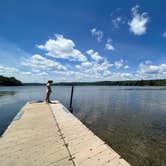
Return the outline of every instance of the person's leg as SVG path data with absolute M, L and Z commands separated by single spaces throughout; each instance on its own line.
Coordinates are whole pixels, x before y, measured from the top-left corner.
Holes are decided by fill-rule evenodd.
M 52 93 L 48 92 L 48 102 L 51 103 L 50 98 L 50 94 Z
M 47 92 L 45 100 L 48 104 L 49 101 L 49 92 Z

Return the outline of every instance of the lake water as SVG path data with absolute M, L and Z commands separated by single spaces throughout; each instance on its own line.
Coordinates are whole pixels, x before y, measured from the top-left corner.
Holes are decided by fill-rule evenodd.
M 78 117 L 82 122 L 102 139 L 108 143 L 117 152 L 134 166 L 166 166 L 166 87 L 136 87 L 102 86 L 77 86 L 74 90 L 73 106 L 74 108 L 74 115 Z M 23 105 L 28 101 L 43 100 L 45 95 L 46 90 L 44 86 L 23 86 L 21 87 L 0 87 L 0 135 L 4 132 L 6 128 Z M 68 108 L 70 95 L 71 87 L 67 86 L 58 86 L 53 88 L 52 99 L 60 100 Z

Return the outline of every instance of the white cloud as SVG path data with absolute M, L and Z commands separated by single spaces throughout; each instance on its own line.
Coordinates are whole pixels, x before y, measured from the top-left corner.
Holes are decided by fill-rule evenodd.
M 100 42 L 101 42 L 102 39 L 104 34 L 101 30 L 96 30 L 98 29 L 94 28 L 90 30 L 92 35 L 93 36 L 97 37 L 97 41 Z
M 15 77 L 15 78 L 20 80 L 24 82 L 41 82 L 41 81 L 43 77 L 42 73 L 43 74 L 44 73 L 39 72 L 41 73 L 32 73 L 28 71 L 23 71 L 16 68 L 2 65 L 0 65 L 0 75 L 6 76 L 9 77 Z M 46 72 L 45 75 L 46 77 Z
M 166 72 L 166 64 L 162 64 L 157 66 L 158 65 L 147 65 L 143 63 L 142 62 L 139 66 L 139 72 L 143 74 L 165 74 Z
M 86 53 L 90 55 L 93 60 L 98 61 L 103 59 L 104 58 L 100 55 L 98 54 L 100 53 L 93 51 L 95 50 L 90 49 L 89 51 L 88 49 Z
M 112 18 L 112 24 L 114 29 L 119 29 L 120 27 L 120 25 L 122 25 L 126 23 L 126 21 L 124 17 L 120 16 L 115 16 L 117 17 Z
M 65 77 L 63 77 L 64 74 L 59 77 L 60 76 L 50 75 L 49 76 L 50 72 L 48 71 L 49 72 L 37 70 L 35 71 L 24 71 L 23 69 L 21 70 L 13 67 L 5 66 L 0 64 L 0 75 L 6 76 L 9 77 L 14 77 L 22 81 L 23 82 L 37 82 L 44 83 L 48 80 L 51 79 L 55 81 L 55 82 L 58 81 L 62 81 L 60 80 Z M 60 71 L 63 72 L 65 73 L 65 71 Z
M 39 76 L 48 76 L 48 73 L 44 71 L 42 72 L 34 73 L 37 74 Z
M 124 65 L 124 60 L 120 59 L 119 61 L 115 61 L 114 64 L 114 66 L 117 68 L 115 69 L 119 69 L 123 67 Z
M 0 65 L 0 75 L 2 75 L 10 77 L 14 76 L 15 77 L 23 82 L 45 82 L 49 79 L 55 80 L 53 82 L 66 81 L 96 81 L 118 79 L 120 74 L 119 73 L 117 78 L 115 72 L 111 72 L 111 69 L 114 65 L 107 60 L 104 56 L 102 56 L 97 52 L 91 49 L 87 51 L 88 55 L 84 56 L 85 55 L 80 56 L 76 56 L 75 52 L 79 52 L 81 55 L 80 51 L 75 49 L 75 45 L 73 41 L 69 39 L 65 39 L 62 35 L 57 35 L 55 39 L 50 39 L 46 41 L 44 45 L 37 45 L 42 50 L 47 51 L 47 55 L 51 56 L 53 57 L 49 57 L 43 56 L 39 54 L 29 55 L 31 54 L 26 53 L 18 48 L 14 49 L 19 56 L 15 56 L 18 62 L 13 64 L 12 60 L 12 64 L 8 64 L 4 65 L 4 61 L 2 61 L 3 65 Z M 65 59 L 74 60 L 77 62 L 72 62 L 72 66 L 69 61 L 62 62 L 62 60 L 58 58 L 57 59 L 51 58 L 54 57 L 59 57 Z M 11 55 L 15 51 L 11 50 Z M 10 63 L 9 60 L 6 60 L 7 63 Z M 2 59 L 7 57 L 3 56 L 2 55 Z M 4 48 L 8 48 L 7 46 Z M 1 44 L 1 47 L 3 48 Z
M 152 61 L 148 60 L 146 60 L 145 63 L 147 65 L 152 64 Z
M 131 68 L 127 65 L 123 67 L 125 68 L 123 69 L 126 69 Z
M 82 73 L 82 76 L 85 75 L 87 76 L 82 78 L 81 80 L 87 81 L 93 81 L 110 80 L 125 80 L 134 79 L 134 74 L 133 74 L 126 72 L 112 72 L 111 69 L 113 66 L 117 68 L 118 69 L 122 68 L 126 69 L 130 67 L 129 66 L 125 64 L 125 61 L 121 59 L 121 60 L 114 62 L 114 64 L 110 63 L 105 57 L 104 60 L 99 62 L 95 61 L 89 62 L 89 65 L 83 65 L 83 63 L 79 65 L 78 65 L 75 67 L 79 70 L 78 72 Z
M 133 74 L 132 73 L 122 72 L 114 72 L 113 74 L 112 72 L 111 79 L 111 80 L 115 81 L 116 80 L 130 80 L 135 79 Z
M 112 42 L 111 39 L 108 39 L 106 45 L 105 43 L 105 47 L 108 51 L 109 50 L 113 51 L 115 49 L 113 45 L 112 46 Z
M 53 61 L 46 58 L 40 55 L 36 54 L 34 55 L 28 59 L 24 59 L 21 63 L 21 65 L 31 67 L 35 69 L 38 69 L 48 71 L 63 70 L 67 70 L 65 66 L 62 65 L 58 62 Z
M 91 62 L 83 62 L 79 65 L 76 65 L 77 70 L 78 69 L 82 69 L 83 67 L 88 68 L 92 66 L 94 64 Z
M 155 65 L 143 63 L 140 63 L 138 69 L 138 71 L 137 72 L 139 77 L 143 79 L 157 79 L 166 78 L 166 64 Z
M 9 76 L 7 77 L 11 77 L 15 76 L 13 77 L 27 76 L 31 75 L 32 73 L 28 71 L 21 71 L 18 69 L 14 67 L 5 66 L 0 64 L 0 75 Z
M 114 64 L 110 64 L 106 58 L 101 62 L 100 63 L 96 61 L 87 62 L 89 63 L 85 65 L 84 63 L 79 64 L 81 65 L 76 65 L 76 67 L 82 75 L 86 75 L 86 79 L 89 80 L 101 79 L 105 77 L 103 76 L 105 76 L 111 73 L 110 71 L 110 67 L 114 66 L 112 65 Z
M 115 28 L 119 28 L 119 24 L 121 23 L 122 19 L 122 18 L 123 17 L 119 16 L 117 17 L 113 19 L 112 18 L 112 23 L 114 27 Z
M 55 58 L 67 59 L 71 61 L 86 61 L 87 59 L 79 50 L 75 49 L 75 43 L 71 40 L 63 37 L 63 35 L 58 35 L 58 33 L 55 37 L 55 39 L 50 39 L 43 45 L 37 45 L 37 46 L 39 49 L 47 51 L 47 54 L 45 55 L 51 56 Z
M 111 75 L 111 72 L 108 70 L 107 70 L 103 72 L 103 76 L 105 76 L 103 77 Z
M 13 67 L 3 66 L 5 65 L 0 65 L 0 75 L 1 75 L 13 76 L 14 73 L 14 75 L 19 73 L 19 70 Z
M 115 60 L 114 65 L 116 69 L 121 69 L 122 68 L 127 69 L 131 67 L 129 66 L 125 63 L 127 62 L 122 59 L 118 60 L 120 61 L 116 61 Z
M 43 71 L 29 72 L 21 71 L 18 69 L 10 67 L 0 65 L 0 74 L 3 73 L 3 75 L 8 76 L 14 76 L 24 82 L 45 82 L 49 79 L 53 79 L 55 82 L 62 81 L 92 81 L 111 80 L 123 80 L 127 79 L 132 78 L 130 73 L 111 72 L 111 71 L 108 69 L 114 65 L 112 64 L 110 64 L 106 59 L 100 64 L 94 62 L 90 64 L 93 64 L 87 67 L 82 63 L 81 64 L 79 70 L 75 71 L 68 70 L 66 71 L 61 71 L 57 70 L 53 72 L 57 75 L 55 76 L 50 76 L 47 72 Z
M 103 62 L 104 63 L 100 63 L 102 64 L 100 65 L 103 70 L 107 70 L 114 65 L 112 64 L 105 58 Z
M 137 5 L 135 6 L 131 9 L 132 15 L 132 19 L 130 20 L 128 24 L 130 28 L 130 31 L 134 33 L 134 34 L 139 36 L 145 34 L 147 29 L 147 24 L 149 20 L 148 14 L 144 12 L 142 14 L 138 12 L 138 10 L 139 6 Z
M 39 48 L 47 51 L 47 55 L 54 57 L 59 57 L 64 59 L 75 60 L 76 62 L 69 63 L 69 61 L 61 62 L 59 58 L 55 59 L 50 57 L 42 56 L 38 54 L 32 55 L 26 53 L 18 48 L 17 53 L 21 52 L 17 58 L 18 62 L 13 64 L 5 64 L 3 60 L 5 56 L 1 57 L 3 65 L 0 65 L 0 75 L 12 77 L 13 76 L 19 79 L 24 82 L 45 82 L 49 79 L 53 79 L 55 82 L 62 81 L 90 81 L 113 80 L 141 79 L 159 79 L 166 78 L 166 64 L 153 65 L 153 64 L 150 60 L 146 60 L 146 61 L 139 64 L 138 69 L 131 72 L 133 73 L 123 72 L 128 70 L 118 70 L 114 72 L 114 67 L 117 69 L 128 69 L 129 67 L 126 60 L 121 59 L 113 63 L 109 62 L 108 59 L 101 55 L 97 52 L 92 49 L 88 50 L 86 56 L 82 55 L 80 51 L 75 49 L 75 45 L 73 41 L 65 38 L 61 35 L 57 35 L 55 39 L 50 39 L 43 45 L 38 45 Z M 114 51 L 114 47 L 112 45 L 111 39 L 108 39 L 106 44 L 111 44 L 106 48 Z M 20 66 L 20 57 L 22 57 L 20 54 L 22 54 L 24 58 L 22 58 L 21 67 Z M 78 51 L 81 54 L 74 54 Z M 10 63 L 8 59 L 5 61 Z M 4 50 L 7 48 L 6 46 Z M 10 54 L 12 54 L 12 50 Z M 60 54 L 63 53 L 63 55 Z M 19 66 L 17 67 L 13 66 Z
M 120 27 L 126 23 L 126 17 L 124 15 L 124 11 L 120 8 L 118 8 L 112 12 L 110 16 L 111 16 L 112 26 L 112 30 L 116 30 L 120 28 Z

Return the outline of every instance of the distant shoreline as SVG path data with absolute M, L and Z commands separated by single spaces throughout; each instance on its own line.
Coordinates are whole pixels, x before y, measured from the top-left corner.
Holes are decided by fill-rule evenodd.
M 105 81 L 87 82 L 64 82 L 54 83 L 51 85 L 56 86 L 73 86 L 71 85 L 78 86 L 166 86 L 166 79 L 159 79 L 155 80 L 134 80 L 116 81 Z M 8 77 L 0 76 L 0 86 L 37 86 L 46 85 L 46 83 L 23 83 L 19 80 L 13 77 Z
M 78 86 L 166 86 L 166 79 L 163 79 L 159 80 L 136 80 L 120 81 L 106 81 L 90 82 L 66 82 L 54 83 L 51 85 L 56 86 L 73 86 L 71 85 Z M 24 86 L 32 85 L 35 86 L 45 85 L 45 83 L 23 83 Z

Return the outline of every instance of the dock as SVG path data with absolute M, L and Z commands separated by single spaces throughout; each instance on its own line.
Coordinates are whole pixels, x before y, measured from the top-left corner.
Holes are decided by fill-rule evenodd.
M 9 126 L 3 135 L 0 139 L 0 165 L 3 166 L 130 166 L 130 164 L 126 161 L 108 145 L 98 137 L 91 131 L 78 119 L 72 114 L 60 103 L 60 102 L 56 101 L 51 104 L 47 104 L 43 102 L 37 102 L 27 103 L 20 111 L 16 117 Z

